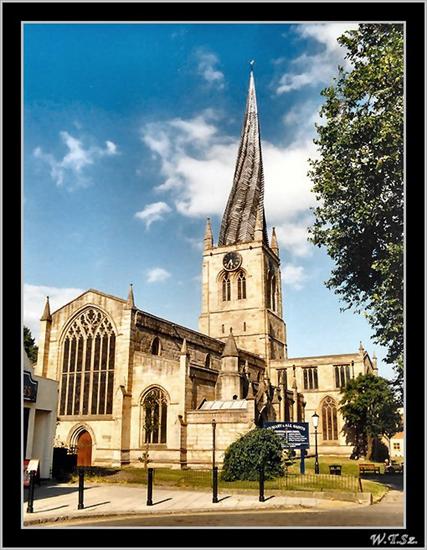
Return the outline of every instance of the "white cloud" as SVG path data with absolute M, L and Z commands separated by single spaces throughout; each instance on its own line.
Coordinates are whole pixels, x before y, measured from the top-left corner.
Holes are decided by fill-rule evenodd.
M 239 144 L 237 139 L 221 134 L 214 122 L 217 116 L 211 110 L 207 110 L 188 120 L 176 119 L 148 124 L 142 128 L 141 135 L 142 140 L 159 160 L 161 173 L 164 179 L 156 188 L 157 192 L 167 194 L 172 200 L 177 211 L 185 216 L 193 217 L 222 216 L 231 187 Z M 307 177 L 308 165 L 307 158 L 316 156 L 315 148 L 307 134 L 295 135 L 295 141 L 286 147 L 275 145 L 267 141 L 262 142 L 265 177 L 265 204 L 268 223 L 277 227 L 279 244 L 298 257 L 310 254 L 311 246 L 306 239 L 307 235 L 308 209 L 315 204 L 315 198 L 311 191 L 311 183 Z
M 166 280 L 171 277 L 171 273 L 164 269 L 159 267 L 155 267 L 147 271 L 147 282 L 150 283 L 164 282 Z
M 51 177 L 58 186 L 66 186 L 71 189 L 77 187 L 86 186 L 91 184 L 91 180 L 85 171 L 86 168 L 92 165 L 98 160 L 106 156 L 112 156 L 118 154 L 117 147 L 114 142 L 107 140 L 103 149 L 97 146 L 92 146 L 85 148 L 81 140 L 64 131 L 60 131 L 60 136 L 61 140 L 68 150 L 66 154 L 59 160 L 49 153 L 45 153 L 40 147 L 36 147 L 33 152 L 34 156 L 49 165 Z
M 303 54 L 292 61 L 292 70 L 282 75 L 277 86 L 276 93 L 281 94 L 300 89 L 306 86 L 325 85 L 329 83 L 337 72 L 338 65 L 348 66 L 347 61 L 343 58 L 347 50 L 340 46 L 337 41 L 338 37 L 348 30 L 356 29 L 359 25 L 355 23 L 329 23 L 325 24 L 307 24 L 299 25 L 296 29 L 297 34 L 303 38 L 312 38 L 324 47 L 321 52 L 311 55 Z
M 203 235 L 200 235 L 200 237 L 184 237 L 185 241 L 189 243 L 193 249 L 200 251 L 203 250 Z
M 36 339 L 39 337 L 40 323 L 40 319 L 44 310 L 46 300 L 46 296 L 49 296 L 50 306 L 51 312 L 53 312 L 84 292 L 81 288 L 62 288 L 47 286 L 41 286 L 28 284 L 24 284 L 23 300 L 24 310 L 23 315 L 24 325 L 31 329 L 32 334 Z
M 153 222 L 163 220 L 165 214 L 172 212 L 172 210 L 167 203 L 161 201 L 146 205 L 143 210 L 135 213 L 135 217 L 139 219 L 145 221 L 147 230 Z
M 198 67 L 198 72 L 210 86 L 215 86 L 220 89 L 224 88 L 224 74 L 218 70 L 217 66 L 219 62 L 218 57 L 214 53 L 201 50 L 197 51 Z
M 303 266 L 296 265 L 290 264 L 286 264 L 283 269 L 282 274 L 282 279 L 285 285 L 289 286 L 297 290 L 301 290 L 303 288 L 303 284 L 307 277 Z
M 308 215 L 307 215 L 295 220 L 289 220 L 281 224 L 276 226 L 276 233 L 278 240 L 280 246 L 291 252 L 294 256 L 301 257 L 306 257 L 312 254 L 313 250 L 313 245 L 308 242 L 308 227 L 312 221 Z

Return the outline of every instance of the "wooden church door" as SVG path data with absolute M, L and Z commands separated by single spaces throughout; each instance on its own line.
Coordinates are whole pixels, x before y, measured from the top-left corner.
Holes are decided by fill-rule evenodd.
M 92 440 L 90 435 L 88 431 L 83 431 L 80 435 L 78 439 L 77 446 L 77 466 L 91 466 L 92 458 Z

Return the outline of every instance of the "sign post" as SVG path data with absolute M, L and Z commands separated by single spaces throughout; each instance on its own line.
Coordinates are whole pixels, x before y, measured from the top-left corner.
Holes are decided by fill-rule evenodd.
M 263 425 L 264 428 L 270 428 L 282 438 L 282 447 L 293 450 L 300 450 L 300 473 L 305 474 L 305 450 L 310 448 L 309 439 L 309 422 L 294 422 L 286 421 L 284 422 L 265 422 Z
M 305 474 L 305 449 L 300 449 L 300 472 L 301 474 Z

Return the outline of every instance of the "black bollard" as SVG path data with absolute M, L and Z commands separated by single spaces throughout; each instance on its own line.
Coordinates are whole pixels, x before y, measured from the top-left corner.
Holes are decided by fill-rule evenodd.
M 264 502 L 265 501 L 264 490 L 264 467 L 262 466 L 259 471 L 259 500 L 260 502 Z
M 147 506 L 152 506 L 153 504 L 152 498 L 153 492 L 153 468 L 148 468 L 147 490 Z
M 34 512 L 33 508 L 34 498 L 34 490 L 36 471 L 32 470 L 29 473 L 30 480 L 29 481 L 28 503 L 27 506 L 27 513 L 32 513 Z
M 214 466 L 212 471 L 213 477 L 213 493 L 212 502 L 214 503 L 218 503 L 218 467 Z
M 84 468 L 80 467 L 78 470 L 79 485 L 78 488 L 78 509 L 83 509 L 84 507 Z

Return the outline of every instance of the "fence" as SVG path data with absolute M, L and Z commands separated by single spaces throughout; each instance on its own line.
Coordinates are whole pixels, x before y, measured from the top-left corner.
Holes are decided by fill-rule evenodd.
M 286 474 L 285 476 L 269 480 L 265 480 L 265 490 L 279 490 L 288 491 L 292 490 L 303 491 L 346 491 L 356 493 L 361 489 L 358 482 L 358 477 L 346 475 L 341 476 L 326 474 Z M 212 470 L 196 470 L 192 469 L 184 470 L 171 470 L 158 468 L 154 470 L 154 486 L 169 486 L 195 488 L 205 489 L 212 488 L 213 475 Z M 218 487 L 220 491 L 235 489 L 245 489 L 258 490 L 259 486 L 259 479 L 251 480 L 226 481 L 222 479 L 221 472 L 218 472 Z M 146 473 L 140 472 L 144 477 L 143 482 L 146 483 Z
M 358 492 L 360 488 L 357 477 L 348 475 L 316 474 L 288 474 L 273 481 L 278 482 L 278 488 L 284 490 L 309 490 L 320 491 L 324 490 L 331 491 L 339 491 Z
M 296 491 L 346 491 L 356 493 L 361 490 L 358 477 L 349 475 L 315 474 L 310 474 L 287 473 L 286 475 L 270 480 L 265 480 L 265 490 Z M 212 489 L 213 477 L 213 470 L 178 469 L 156 468 L 154 472 L 154 486 L 158 486 L 197 489 Z M 235 489 L 259 490 L 259 479 L 250 480 L 225 481 L 222 477 L 222 472 L 218 471 L 218 489 L 220 492 Z M 120 470 L 110 468 L 85 468 L 85 474 L 89 479 L 95 477 L 102 476 L 104 481 L 115 480 L 115 473 Z M 147 470 L 140 468 L 125 470 L 127 483 L 147 483 Z

